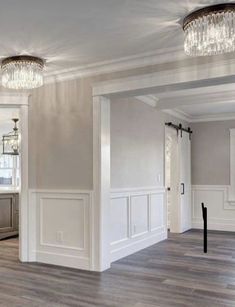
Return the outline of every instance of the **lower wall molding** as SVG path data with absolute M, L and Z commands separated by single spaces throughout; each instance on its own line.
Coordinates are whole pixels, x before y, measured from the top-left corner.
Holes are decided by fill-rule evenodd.
M 137 252 L 141 250 L 157 243 L 166 239 L 167 239 L 167 231 L 163 229 L 162 230 L 162 231 L 153 235 L 146 236 L 146 237 L 134 242 L 132 242 L 125 246 L 120 247 L 111 251 L 111 262 L 113 262 L 130 255 Z
M 90 264 L 90 258 L 71 256 L 73 255 L 64 255 L 59 253 L 55 253 L 43 251 L 37 251 L 36 254 L 36 261 L 38 262 L 62 266 L 80 269 L 89 270 L 91 269 Z
M 34 261 L 80 269 L 90 270 L 94 270 L 93 247 L 94 236 L 92 224 L 93 208 L 92 199 L 93 191 L 81 190 L 46 190 L 30 190 L 29 197 L 29 226 L 30 261 Z M 111 234 L 110 253 L 112 262 L 129 255 L 149 246 L 157 243 L 167 238 L 165 188 L 161 187 L 145 187 L 141 188 L 111 190 L 110 202 L 112 227 Z
M 193 228 L 202 229 L 203 225 L 201 209 L 201 205 L 202 201 L 208 209 L 208 229 L 210 230 L 231 231 L 235 231 L 235 209 L 234 202 L 228 201 L 228 192 L 229 186 L 223 185 L 193 185 L 192 188 L 192 224 Z
M 92 203 L 92 191 L 82 190 L 30 190 L 29 201 L 30 199 L 30 216 L 29 220 L 30 246 L 30 261 L 34 261 L 51 264 L 81 269 L 89 270 L 93 270 L 92 247 L 92 212 L 93 208 Z
M 112 262 L 136 252 L 151 245 L 155 244 L 167 238 L 166 213 L 165 192 L 165 188 L 161 187 L 141 187 L 143 188 L 121 189 L 116 189 L 111 191 L 111 220 L 112 226 L 110 250 L 111 248 L 111 262 Z

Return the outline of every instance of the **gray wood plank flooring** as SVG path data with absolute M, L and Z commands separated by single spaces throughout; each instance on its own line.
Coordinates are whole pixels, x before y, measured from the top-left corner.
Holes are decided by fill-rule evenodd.
M 189 306 L 211 307 L 224 306 L 235 306 L 235 233 L 215 232 L 210 232 L 208 238 L 208 254 L 202 254 L 202 233 L 195 229 L 180 235 L 170 234 L 169 239 L 116 262 L 112 265 L 111 269 L 103 273 L 90 272 L 34 263 L 23 264 L 18 261 L 18 239 L 11 239 L 0 242 L 0 305 L 5 307 L 24 306 L 36 307 L 40 306 L 49 307 L 76 306 L 86 307 L 91 306 L 99 306 L 150 307 L 157 306 L 161 307 L 168 306 L 178 307 Z

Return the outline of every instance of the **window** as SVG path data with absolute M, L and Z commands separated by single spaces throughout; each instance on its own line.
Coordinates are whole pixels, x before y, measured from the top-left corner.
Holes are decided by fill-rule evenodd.
M 19 156 L 7 155 L 0 154 L 0 186 L 19 186 Z

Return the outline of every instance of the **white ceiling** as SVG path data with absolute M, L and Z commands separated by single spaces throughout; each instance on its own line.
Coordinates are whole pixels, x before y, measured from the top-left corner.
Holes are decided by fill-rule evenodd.
M 191 11 L 197 8 L 217 3 L 234 1 L 222 0 L 188 0 L 182 1 L 174 0 L 44 0 L 0 0 L 0 58 L 18 54 L 29 54 L 38 56 L 47 60 L 47 73 L 57 72 L 82 66 L 136 55 L 178 50 L 183 56 L 183 32 L 181 26 L 182 19 Z M 217 101 L 202 105 L 197 103 L 202 100 L 194 97 L 195 103 L 170 108 L 194 118 L 201 116 L 233 112 L 235 115 L 235 104 L 229 97 L 225 102 Z M 160 101 L 171 103 L 174 97 L 160 97 Z M 186 101 L 194 98 L 185 95 L 177 98 Z
M 179 22 L 187 13 L 196 8 L 214 3 L 220 3 L 224 1 L 187 0 L 183 1 L 174 0 L 68 0 L 1 0 L 0 19 L 0 57 L 26 53 L 42 57 L 47 60 L 47 68 L 49 72 L 72 68 L 86 64 L 115 59 L 147 52 L 154 52 L 158 50 L 178 47 L 183 49 L 183 33 Z

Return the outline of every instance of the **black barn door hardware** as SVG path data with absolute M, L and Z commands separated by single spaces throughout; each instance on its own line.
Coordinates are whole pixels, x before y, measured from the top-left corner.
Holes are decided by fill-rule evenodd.
M 190 127 L 186 128 L 183 128 L 182 124 L 177 125 L 172 123 L 173 122 L 169 122 L 165 123 L 165 125 L 173 128 L 177 130 L 177 134 L 180 130 L 180 134 L 182 138 L 182 133 L 183 131 L 187 133 L 189 133 L 189 138 L 191 141 L 191 136 L 193 132 Z
M 204 253 L 207 253 L 207 209 L 204 205 L 204 203 L 201 204 L 202 208 L 202 213 L 204 224 Z

